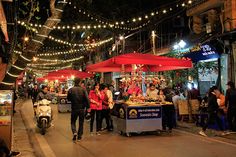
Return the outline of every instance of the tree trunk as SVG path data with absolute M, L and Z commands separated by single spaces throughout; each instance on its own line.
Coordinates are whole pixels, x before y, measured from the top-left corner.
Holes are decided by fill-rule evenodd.
M 52 12 L 52 16 L 47 19 L 43 26 L 39 29 L 37 34 L 33 36 L 31 40 L 28 43 L 25 50 L 22 55 L 20 55 L 14 64 L 9 67 L 8 74 L 7 72 L 3 80 L 0 84 L 0 89 L 11 89 L 12 84 L 13 85 L 17 78 L 26 67 L 28 63 L 30 63 L 33 57 L 37 52 L 40 47 L 43 46 L 43 42 L 47 37 L 51 31 L 54 25 L 55 27 L 60 21 L 62 14 L 63 10 L 67 3 L 66 1 L 59 1 L 55 9 L 51 10 Z M 53 1 L 55 0 L 50 0 Z

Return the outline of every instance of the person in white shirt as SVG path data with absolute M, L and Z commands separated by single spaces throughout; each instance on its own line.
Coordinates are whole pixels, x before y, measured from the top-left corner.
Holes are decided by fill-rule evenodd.
M 177 107 L 178 105 L 177 104 L 178 100 L 180 100 L 181 99 L 179 91 L 175 91 L 175 94 L 172 98 L 173 103 L 175 107 L 175 109 L 179 108 Z
M 151 83 L 148 89 L 147 90 L 146 95 L 149 99 L 156 100 L 158 97 L 158 91 L 155 86 L 155 85 Z
M 172 97 L 172 101 L 174 105 L 175 109 L 175 113 L 174 124 L 173 124 L 176 128 L 177 124 L 178 112 L 178 101 L 181 100 L 180 93 L 179 91 L 175 91 L 175 95 Z

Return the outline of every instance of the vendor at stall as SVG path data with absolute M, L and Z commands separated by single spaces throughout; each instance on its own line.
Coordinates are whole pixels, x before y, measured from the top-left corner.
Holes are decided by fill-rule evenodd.
M 163 90 L 160 89 L 158 93 L 158 100 L 162 102 L 165 102 L 166 96 L 164 94 Z
M 130 85 L 127 92 L 129 95 L 133 95 L 138 96 L 142 94 L 142 91 L 140 87 L 139 88 L 135 82 L 132 82 L 131 87 Z
M 148 88 L 146 93 L 147 99 L 156 100 L 158 99 L 158 91 L 153 83 L 152 82 L 149 86 L 149 88 Z

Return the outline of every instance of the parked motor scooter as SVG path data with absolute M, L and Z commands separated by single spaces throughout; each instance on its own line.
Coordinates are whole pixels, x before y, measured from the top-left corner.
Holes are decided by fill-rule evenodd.
M 37 122 L 37 126 L 41 129 L 41 133 L 43 136 L 46 132 L 46 129 L 50 127 L 51 126 L 52 116 L 52 111 L 50 105 L 51 101 L 49 101 L 45 99 L 44 99 L 40 101 L 39 101 L 34 104 L 35 115 Z

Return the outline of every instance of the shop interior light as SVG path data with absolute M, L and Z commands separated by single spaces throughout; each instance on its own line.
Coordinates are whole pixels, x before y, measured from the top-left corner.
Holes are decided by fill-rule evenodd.
M 186 42 L 182 40 L 177 44 L 181 47 L 179 48 L 184 48 L 186 46 Z
M 180 42 L 175 44 L 173 47 L 174 50 L 177 50 L 183 48 L 187 45 L 185 41 L 181 40 L 180 41 Z
M 174 50 L 177 50 L 179 48 L 178 44 L 175 44 L 173 47 Z

